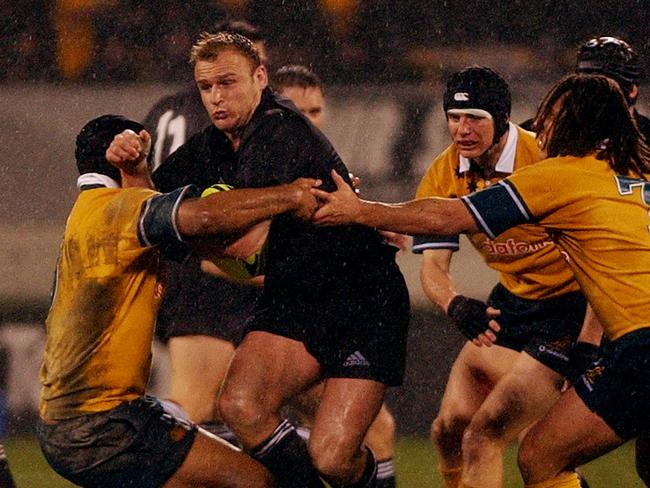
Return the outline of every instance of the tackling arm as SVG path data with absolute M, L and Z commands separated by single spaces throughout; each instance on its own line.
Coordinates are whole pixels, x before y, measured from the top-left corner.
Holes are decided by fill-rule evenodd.
M 251 226 L 285 212 L 293 212 L 297 218 L 309 219 L 316 208 L 316 200 L 310 193 L 310 189 L 321 184 L 319 180 L 300 178 L 292 183 L 265 188 L 255 189 L 241 189 L 216 193 L 204 198 L 185 200 L 178 209 L 177 222 L 180 233 L 187 236 L 195 236 L 217 234 L 233 234 L 245 230 Z
M 316 212 L 313 219 L 316 224 L 329 226 L 354 223 L 389 231 L 414 235 L 423 234 L 453 234 L 478 232 L 479 229 L 470 213 L 460 199 L 428 198 L 393 204 L 363 200 L 359 199 L 354 192 L 334 170 L 331 175 L 337 186 L 337 191 L 330 193 L 315 189 L 311 191 L 323 202 L 323 206 Z

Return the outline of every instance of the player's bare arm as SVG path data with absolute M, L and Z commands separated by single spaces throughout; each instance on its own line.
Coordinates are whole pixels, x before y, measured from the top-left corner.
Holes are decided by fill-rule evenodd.
M 422 234 L 450 234 L 478 232 L 479 230 L 471 215 L 460 199 L 428 198 L 393 204 L 363 200 L 358 198 L 354 192 L 341 176 L 332 170 L 332 177 L 337 186 L 337 191 L 330 193 L 315 188 L 311 191 L 323 204 L 314 215 L 313 220 L 317 225 L 329 226 L 354 223 L 389 231 L 413 235 Z
M 289 184 L 285 184 L 274 187 L 255 189 L 240 189 L 227 192 L 220 192 L 203 198 L 187 200 L 179 207 L 178 220 L 179 231 L 184 235 L 193 236 L 200 235 L 237 233 L 252 226 L 279 214 L 290 212 L 297 218 L 307 220 L 311 218 L 317 207 L 317 201 L 310 191 L 320 184 L 320 180 L 301 178 Z

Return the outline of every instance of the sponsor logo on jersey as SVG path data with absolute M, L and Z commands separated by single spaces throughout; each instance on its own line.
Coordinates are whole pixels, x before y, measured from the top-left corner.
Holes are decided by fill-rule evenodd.
M 348 356 L 343 365 L 344 367 L 359 366 L 370 366 L 369 362 L 359 351 L 355 351 L 355 352 Z
M 553 242 L 549 240 L 534 242 L 516 241 L 511 238 L 503 242 L 498 242 L 488 239 L 485 240 L 482 245 L 483 250 L 488 254 L 502 256 L 519 256 L 532 254 L 553 244 Z

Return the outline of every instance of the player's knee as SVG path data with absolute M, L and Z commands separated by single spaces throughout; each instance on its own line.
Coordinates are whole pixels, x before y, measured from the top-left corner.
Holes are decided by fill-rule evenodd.
M 242 391 L 231 391 L 223 391 L 218 401 L 218 411 L 220 416 L 224 422 L 236 431 L 242 428 L 253 428 L 264 420 L 266 414 L 264 406 L 259 402 L 254 401 L 249 395 Z
M 494 426 L 487 424 L 475 423 L 473 420 L 465 430 L 462 437 L 462 451 L 465 459 L 470 462 L 476 462 L 496 450 L 501 450 L 505 449 L 506 444 L 503 438 L 502 433 L 492 428 Z
M 434 420 L 431 427 L 431 439 L 433 444 L 441 448 L 450 444 L 460 444 L 462 439 L 463 433 L 471 421 L 471 417 L 467 415 L 452 413 L 450 414 L 440 413 Z

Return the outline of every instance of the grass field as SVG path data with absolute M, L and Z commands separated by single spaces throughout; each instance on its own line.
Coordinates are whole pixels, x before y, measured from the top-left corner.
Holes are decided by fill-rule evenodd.
M 6 446 L 10 464 L 19 488 L 68 488 L 74 486 L 54 473 L 45 462 L 36 442 L 32 437 L 22 436 L 7 439 Z M 431 446 L 423 439 L 403 438 L 397 441 L 396 452 L 396 460 L 399 488 L 437 488 L 441 486 L 436 470 L 437 462 Z M 643 484 L 636 475 L 634 467 L 633 444 L 629 443 L 612 453 L 583 467 L 582 471 L 587 478 L 592 488 L 643 488 Z M 509 448 L 506 459 L 505 488 L 523 486 L 515 465 L 515 450 Z

